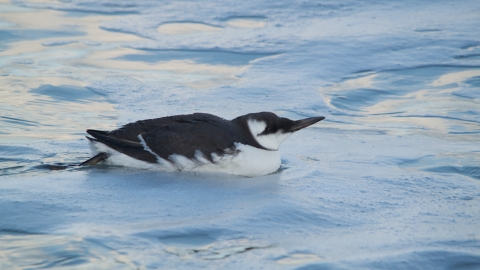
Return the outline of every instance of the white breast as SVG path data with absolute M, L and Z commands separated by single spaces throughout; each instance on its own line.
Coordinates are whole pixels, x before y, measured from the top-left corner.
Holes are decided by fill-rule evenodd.
M 209 161 L 198 151 L 193 160 L 184 156 L 175 154 L 170 156 L 168 161 L 157 156 L 158 162 L 154 164 L 135 159 L 119 152 L 99 142 L 92 142 L 91 147 L 94 154 L 101 152 L 107 153 L 110 157 L 105 162 L 110 165 L 131 167 L 154 170 L 171 171 L 188 171 L 211 172 L 217 172 L 251 177 L 264 175 L 272 173 L 278 170 L 281 164 L 281 159 L 278 151 L 270 151 L 257 148 L 239 143 L 235 143 L 235 149 L 229 154 L 221 156 L 213 155 L 213 164 Z
M 221 157 L 214 157 L 214 162 L 206 165 L 195 168 L 195 171 L 216 172 L 220 172 L 237 175 L 241 175 L 251 177 L 264 175 L 272 173 L 278 170 L 281 164 L 281 159 L 278 151 L 270 151 L 257 148 L 239 143 L 235 143 L 235 147 L 237 151 L 235 154 Z

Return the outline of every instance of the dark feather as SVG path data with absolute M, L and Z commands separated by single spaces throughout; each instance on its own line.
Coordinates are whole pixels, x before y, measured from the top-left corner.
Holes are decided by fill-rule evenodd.
M 78 165 L 79 166 L 84 166 L 95 165 L 109 157 L 108 156 L 106 153 L 100 153 L 98 154 L 84 162 Z
M 238 124 L 233 121 L 229 121 L 213 115 L 201 113 L 188 115 L 180 115 L 154 119 L 144 120 L 128 124 L 118 129 L 109 132 L 94 130 L 87 130 L 96 140 L 120 152 L 137 159 L 153 163 L 157 161 L 155 155 L 146 150 L 138 137 L 140 134 L 147 146 L 157 155 L 166 160 L 173 154 L 178 154 L 192 159 L 198 149 L 209 161 L 212 161 L 212 153 L 220 155 L 232 151 L 236 142 L 252 145 L 259 148 L 262 148 L 248 131 L 248 129 L 242 129 Z
M 102 143 L 121 153 L 135 158 L 141 160 L 152 163 L 156 163 L 157 159 L 154 155 L 147 151 L 145 151 L 144 146 L 139 142 L 131 141 L 118 138 L 111 136 L 107 133 L 103 131 L 91 130 L 87 130 L 87 134 L 88 133 L 94 137 L 97 141 Z

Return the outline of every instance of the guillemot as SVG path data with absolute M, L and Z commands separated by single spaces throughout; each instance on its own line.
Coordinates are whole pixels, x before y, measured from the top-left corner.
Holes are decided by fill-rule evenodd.
M 157 169 L 168 171 L 196 171 L 219 172 L 250 177 L 264 175 L 277 171 L 282 163 L 278 149 L 285 139 L 297 131 L 324 119 L 326 117 L 313 117 L 295 121 L 278 116 L 270 112 L 248 113 L 231 120 L 226 120 L 211 114 L 199 113 L 172 116 L 153 119 L 143 120 L 127 124 L 120 128 L 109 132 L 90 129 L 86 132 L 93 137 L 88 137 L 94 157 L 84 162 L 79 166 L 94 165 L 102 161 L 112 165 Z

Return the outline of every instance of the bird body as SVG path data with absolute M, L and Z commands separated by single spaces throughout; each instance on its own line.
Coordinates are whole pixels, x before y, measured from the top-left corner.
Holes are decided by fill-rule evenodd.
M 295 121 L 277 116 L 273 113 L 261 112 L 238 117 L 230 121 L 210 114 L 200 113 L 181 115 L 138 121 L 109 132 L 94 130 L 86 130 L 92 137 L 88 137 L 94 157 L 80 165 L 93 165 L 101 161 L 112 165 L 156 169 L 167 171 L 186 171 L 219 172 L 252 177 L 271 173 L 277 171 L 281 164 L 280 155 L 278 149 L 281 143 L 294 132 L 319 121 L 325 117 L 316 117 Z

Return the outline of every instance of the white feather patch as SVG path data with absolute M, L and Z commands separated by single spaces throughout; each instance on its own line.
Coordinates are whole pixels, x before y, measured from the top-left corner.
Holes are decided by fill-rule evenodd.
M 213 153 L 212 156 L 214 163 L 209 164 L 195 168 L 194 171 L 213 172 L 218 172 L 251 177 L 264 175 L 272 173 L 278 170 L 281 164 L 280 155 L 278 151 L 273 151 L 265 150 L 235 142 L 235 149 L 234 153 L 222 156 L 221 157 Z
M 102 143 L 98 142 L 90 142 L 90 145 L 94 154 L 97 154 L 101 152 L 106 153 L 110 156 L 104 162 L 110 165 L 131 167 L 145 169 L 157 170 L 161 169 L 162 170 L 167 170 L 162 168 L 157 164 L 150 163 L 133 158 L 119 152 L 109 147 Z
M 100 142 L 91 142 L 91 147 L 94 154 L 102 152 L 107 153 L 109 157 L 105 162 L 110 165 L 131 167 L 154 170 L 171 171 L 185 170 L 186 171 L 213 172 L 217 172 L 251 177 L 265 175 L 277 171 L 281 164 L 280 155 L 278 151 L 273 151 L 265 150 L 235 142 L 235 149 L 225 149 L 225 155 L 211 154 L 213 163 L 208 160 L 199 150 L 196 151 L 193 160 L 182 155 L 174 154 L 169 157 L 170 162 L 157 156 L 158 162 L 154 164 L 132 158 L 113 149 Z M 144 144 L 145 150 L 150 149 L 146 144 Z M 143 146 L 144 141 L 142 137 L 141 141 Z
M 289 137 L 293 134 L 291 132 L 287 133 L 282 133 L 284 132 L 279 131 L 275 133 L 263 135 L 258 135 L 266 129 L 266 123 L 262 121 L 258 121 L 250 119 L 247 123 L 251 133 L 257 142 L 264 148 L 277 151 L 282 143 Z
M 178 169 L 170 162 L 162 158 L 152 150 L 150 148 L 146 143 L 142 135 L 140 133 L 137 137 L 144 148 L 144 150 L 145 150 L 154 155 L 157 159 L 157 163 L 159 163 L 159 165 L 166 168 L 165 170 L 170 171 L 174 171 Z

